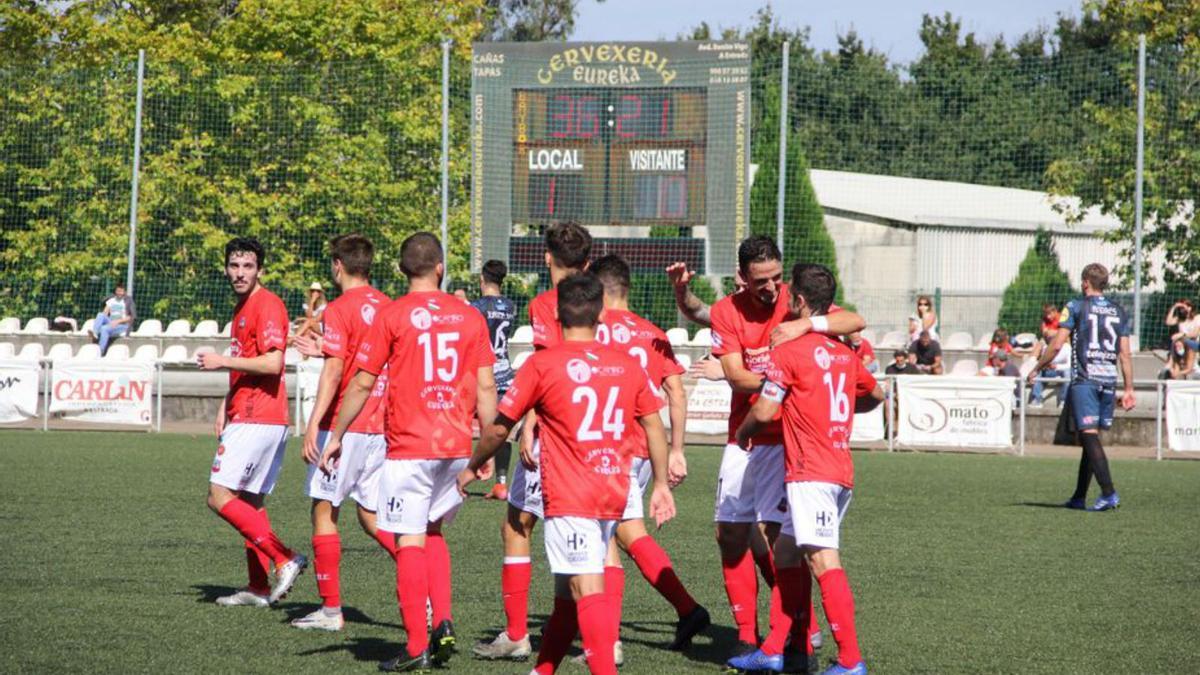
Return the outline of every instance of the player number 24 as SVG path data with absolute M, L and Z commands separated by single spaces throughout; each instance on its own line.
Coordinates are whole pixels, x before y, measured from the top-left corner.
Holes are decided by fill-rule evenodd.
M 598 441 L 604 439 L 604 433 L 611 433 L 613 440 L 620 440 L 625 429 L 624 418 L 624 411 L 616 409 L 617 399 L 619 395 L 619 387 L 609 387 L 599 430 L 594 428 L 599 401 L 597 393 L 592 387 L 582 386 L 576 388 L 572 395 L 572 404 L 578 404 L 585 401 L 587 406 L 585 411 L 583 420 L 577 432 L 577 441 Z
M 460 336 L 458 332 L 439 333 L 435 336 L 423 331 L 418 337 L 418 343 L 423 347 L 424 357 L 424 380 L 431 383 L 434 379 L 436 366 L 436 375 L 442 382 L 453 382 L 457 373 L 459 362 L 458 353 L 453 344 L 458 341 Z M 442 367 L 442 362 L 449 362 L 449 368 Z

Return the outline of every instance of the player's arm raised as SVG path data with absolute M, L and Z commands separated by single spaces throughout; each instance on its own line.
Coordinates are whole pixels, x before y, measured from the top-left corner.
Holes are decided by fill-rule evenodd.
M 306 431 L 303 443 L 303 457 L 306 463 L 313 464 L 319 462 L 321 458 L 321 452 L 318 446 L 318 439 L 320 423 L 336 397 L 344 370 L 344 359 L 330 356 L 325 358 L 318 384 L 318 388 L 314 405 L 306 426 Z
M 866 328 L 867 324 L 864 318 L 856 313 L 844 309 L 831 314 L 797 319 L 782 323 L 773 330 L 771 336 L 771 346 L 775 347 L 800 337 L 810 332 L 816 332 L 836 336 L 842 336 L 857 332 Z
M 689 282 L 696 274 L 688 269 L 686 263 L 676 262 L 666 267 L 666 272 L 672 284 L 674 292 L 677 308 L 689 321 L 705 327 L 711 326 L 709 306 L 691 292 Z
M 671 432 L 668 465 L 668 476 L 671 487 L 678 486 L 687 476 L 687 465 L 684 453 L 684 446 L 686 427 L 687 396 L 681 375 L 670 375 L 663 381 L 663 389 L 666 394 L 669 408 L 669 417 L 671 424 Z

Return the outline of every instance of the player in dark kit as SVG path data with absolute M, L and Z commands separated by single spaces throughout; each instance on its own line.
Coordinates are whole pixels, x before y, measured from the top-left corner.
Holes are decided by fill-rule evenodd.
M 1084 268 L 1082 274 L 1083 296 L 1070 301 L 1061 313 L 1058 333 L 1029 375 L 1030 383 L 1054 358 L 1069 339 L 1073 356 L 1068 405 L 1083 448 L 1077 478 L 1076 490 L 1064 507 L 1085 510 L 1087 492 L 1093 473 L 1102 490 L 1091 511 L 1103 511 L 1117 508 L 1121 501 L 1114 487 L 1098 431 L 1110 429 L 1113 417 L 1118 364 L 1125 387 L 1120 401 L 1123 409 L 1130 410 L 1135 404 L 1129 335 L 1130 331 L 1129 318 L 1124 309 L 1103 296 L 1108 283 L 1108 270 L 1102 265 L 1093 262 Z
M 509 358 L 508 343 L 515 329 L 515 304 L 501 293 L 502 284 L 508 272 L 507 266 L 500 260 L 489 260 L 482 266 L 480 282 L 481 297 L 469 303 L 484 316 L 488 327 L 489 335 L 496 361 L 493 368 L 498 397 L 502 398 L 513 380 L 514 372 Z M 488 495 L 487 499 L 508 500 L 507 477 L 512 448 L 511 443 L 504 443 L 495 457 L 496 482 Z

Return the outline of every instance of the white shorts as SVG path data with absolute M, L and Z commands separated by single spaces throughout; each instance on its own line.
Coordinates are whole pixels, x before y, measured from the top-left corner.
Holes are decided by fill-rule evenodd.
M 380 474 L 388 451 L 384 434 L 346 433 L 343 437 L 342 453 L 333 475 L 327 475 L 315 465 L 308 465 L 307 494 L 310 498 L 328 501 L 335 507 L 339 507 L 348 495 L 366 510 L 374 511 L 377 507 Z M 323 451 L 331 434 L 327 429 L 318 433 L 318 448 Z
M 632 461 L 627 503 L 621 520 L 643 519 L 644 515 L 644 493 L 653 476 L 652 464 L 649 459 L 634 457 Z
M 783 445 L 758 445 L 750 452 L 745 451 L 735 444 L 730 444 L 725 447 L 719 472 L 714 520 L 718 522 L 740 523 L 763 522 L 782 523 L 786 518 L 785 464 Z
M 452 521 L 462 501 L 457 489 L 457 476 L 467 465 L 469 458 L 419 460 L 413 459 L 387 459 L 384 463 L 377 502 L 378 528 L 391 533 L 412 535 L 425 533 L 429 524 L 443 519 L 447 525 Z
M 568 516 L 547 518 L 545 522 L 544 538 L 548 561 L 552 573 L 565 575 L 602 574 L 609 541 L 614 533 L 618 521 Z
M 543 519 L 543 499 L 540 472 L 540 468 L 527 469 L 518 455 L 510 478 L 508 502 L 519 510 Z M 535 439 L 533 447 L 534 461 L 540 463 L 540 440 Z
M 838 549 L 840 528 L 852 496 L 852 490 L 834 483 L 809 481 L 787 483 L 787 498 L 791 511 L 791 517 L 786 520 L 781 529 L 782 533 L 793 537 L 798 545 Z
M 270 494 L 275 486 L 283 462 L 289 429 L 287 425 L 240 423 L 233 423 L 226 426 L 219 437 L 219 443 L 211 469 L 210 482 L 234 490 L 262 494 Z

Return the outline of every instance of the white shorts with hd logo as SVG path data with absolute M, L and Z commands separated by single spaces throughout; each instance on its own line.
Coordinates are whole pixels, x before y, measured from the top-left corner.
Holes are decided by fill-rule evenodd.
M 452 521 L 463 500 L 457 491 L 457 476 L 467 465 L 469 458 L 419 460 L 415 459 L 387 459 L 384 464 L 377 505 L 377 523 L 380 530 L 400 534 L 424 534 L 430 523 L 444 519 L 446 525 Z
M 333 475 L 327 475 L 315 465 L 308 465 L 307 495 L 312 498 L 328 501 L 338 508 L 348 495 L 363 508 L 374 512 L 377 504 L 380 476 L 387 452 L 386 440 L 383 434 L 344 433 L 341 456 Z M 318 433 L 318 448 L 324 450 L 330 436 L 331 431 L 323 430 Z
M 510 481 L 508 502 L 519 510 L 534 515 L 539 518 L 543 518 L 543 499 L 541 485 L 540 468 L 527 469 L 518 454 Z M 535 462 L 540 462 L 540 440 L 535 439 L 533 447 L 533 454 Z
M 786 474 L 783 445 L 758 445 L 748 453 L 735 444 L 730 444 L 725 447 L 719 472 L 714 522 L 739 523 L 766 522 L 781 523 L 787 519 L 785 481 Z
M 627 503 L 621 520 L 629 520 L 640 519 L 644 517 L 644 492 L 653 477 L 653 472 L 650 460 L 646 458 L 634 457 L 632 461 L 630 480 Z
M 289 429 L 287 425 L 265 424 L 234 423 L 226 425 L 220 436 L 218 448 L 211 467 L 210 482 L 237 491 L 244 491 L 259 494 L 270 494 L 277 480 L 283 462 Z
M 569 516 L 546 518 L 545 523 L 544 538 L 548 561 L 552 573 L 566 575 L 603 574 L 608 543 L 616 529 L 617 521 Z
M 784 521 L 781 532 L 794 538 L 797 545 L 805 545 L 823 548 L 838 549 L 840 528 L 852 496 L 852 490 L 834 483 L 810 481 L 787 482 L 787 498 L 791 511 L 791 517 Z

